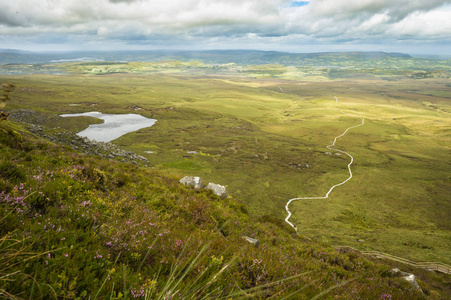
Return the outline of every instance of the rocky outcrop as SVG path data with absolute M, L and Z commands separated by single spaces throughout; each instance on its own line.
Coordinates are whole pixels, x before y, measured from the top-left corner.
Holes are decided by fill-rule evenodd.
M 213 193 L 223 199 L 226 197 L 227 197 L 227 193 L 225 187 L 221 185 L 213 183 L 209 183 L 206 188 L 207 189 L 213 191 Z
M 200 177 L 188 176 L 184 176 L 179 182 L 185 185 L 191 186 L 199 189 L 204 188 L 210 190 L 216 195 L 223 199 L 228 196 L 227 195 L 226 189 L 224 186 L 214 183 L 210 183 L 205 187 Z
M 188 176 L 184 176 L 179 182 L 185 185 L 188 185 L 199 189 L 204 188 L 204 185 L 201 178 L 200 177 Z
M 150 162 L 145 157 L 138 155 L 130 151 L 126 151 L 111 143 L 94 141 L 85 137 L 81 137 L 71 132 L 56 128 L 48 128 L 41 124 L 44 124 L 50 121 L 54 121 L 62 117 L 38 113 L 32 110 L 12 110 L 10 113 L 10 120 L 22 123 L 26 125 L 28 130 L 34 134 L 55 143 L 62 143 L 70 146 L 74 149 L 88 155 L 97 155 L 103 157 L 103 158 L 114 159 L 124 162 L 128 162 L 136 164 L 141 163 L 146 165 Z
M 17 110 L 11 110 L 10 113 L 10 119 L 17 122 L 23 123 L 29 125 L 42 125 L 50 121 L 55 121 L 60 118 L 59 116 L 55 115 L 50 115 L 42 113 L 39 113 L 33 110 L 25 109 L 21 109 Z
M 415 275 L 414 275 L 410 273 L 404 272 L 397 268 L 391 270 L 392 276 L 397 277 L 401 277 L 405 280 L 409 282 L 416 290 L 422 291 L 416 279 Z

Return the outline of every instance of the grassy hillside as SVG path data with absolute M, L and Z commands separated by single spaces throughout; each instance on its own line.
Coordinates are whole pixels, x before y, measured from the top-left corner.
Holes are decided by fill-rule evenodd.
M 424 295 L 414 289 L 403 279 L 390 277 L 390 267 L 364 259 L 357 253 L 340 253 L 329 246 L 298 237 L 283 222 L 273 217 L 251 218 L 242 203 L 232 198 L 221 199 L 204 190 L 197 190 L 180 185 L 177 179 L 160 172 L 96 157 L 78 154 L 66 146 L 54 144 L 40 139 L 24 130 L 20 125 L 6 121 L 0 123 L 0 251 L 0 296 L 9 299 L 201 299 L 269 298 L 306 299 L 315 297 L 329 299 L 423 299 Z M 450 291 L 446 283 L 450 276 L 414 269 L 424 292 L 433 299 L 443 299 Z M 255 247 L 241 237 L 245 235 L 259 239 L 261 246 Z
M 252 216 L 270 215 L 282 221 L 286 217 L 285 204 L 292 197 L 323 196 L 330 187 L 346 178 L 348 158 L 332 154 L 324 147 L 347 128 L 366 120 L 365 125 L 351 131 L 337 143 L 337 147 L 351 153 L 356 158 L 353 167 L 354 178 L 344 186 L 335 190 L 328 201 L 299 201 L 292 204 L 293 219 L 303 235 L 339 245 L 350 245 L 363 250 L 378 250 L 417 261 L 436 261 L 451 264 L 450 223 L 449 181 L 450 107 L 449 79 L 399 79 L 395 81 L 380 79 L 355 79 L 294 81 L 270 78 L 253 79 L 248 77 L 222 76 L 146 75 L 113 74 L 104 76 L 84 75 L 56 76 L 42 75 L 6 77 L 18 86 L 9 108 L 29 108 L 56 116 L 45 122 L 52 132 L 64 129 L 76 131 L 93 121 L 86 119 L 60 120 L 55 114 L 97 110 L 106 113 L 138 113 L 158 120 L 155 126 L 125 135 L 113 143 L 146 157 L 154 168 L 176 176 L 197 175 L 226 186 L 230 193 L 242 200 Z
M 41 125 L 32 131 L 46 137 L 67 136 L 66 129 L 76 133 L 97 120 L 90 118 L 59 118 L 57 114 L 83 112 L 96 110 L 105 113 L 138 113 L 158 120 L 154 126 L 129 133 L 113 142 L 121 148 L 132 151 L 148 159 L 150 167 L 144 169 L 85 157 L 81 170 L 90 169 L 77 180 L 102 181 L 94 198 L 110 197 L 110 191 L 122 190 L 109 202 L 113 203 L 125 195 L 125 203 L 136 203 L 129 196 L 158 207 L 158 219 L 180 204 L 175 199 L 184 189 L 178 186 L 169 199 L 164 191 L 161 202 L 154 200 L 152 188 L 167 189 L 166 180 L 176 186 L 176 179 L 186 175 L 199 175 L 207 182 L 215 182 L 226 186 L 229 193 L 240 202 L 229 199 L 211 206 L 209 195 L 202 192 L 193 192 L 195 197 L 202 196 L 201 207 L 208 203 L 206 213 L 214 219 L 205 218 L 208 230 L 218 231 L 228 238 L 235 236 L 232 252 L 241 246 L 241 234 L 283 237 L 284 242 L 274 245 L 273 251 L 292 251 L 297 239 L 292 236 L 293 230 L 284 223 L 286 202 L 293 197 L 324 196 L 331 186 L 346 179 L 349 159 L 326 148 L 334 138 L 365 118 L 365 125 L 351 130 L 337 142 L 336 147 L 354 155 L 353 179 L 335 190 L 328 199 L 297 201 L 289 205 L 293 215 L 290 220 L 298 226 L 304 244 L 321 252 L 336 253 L 317 245 L 352 246 L 361 250 L 378 250 L 416 261 L 435 261 L 451 264 L 450 179 L 450 79 L 446 70 L 404 69 L 393 65 L 389 70 L 377 69 L 288 67 L 281 65 L 237 66 L 215 66 L 191 62 L 170 61 L 162 63 L 86 63 L 47 65 L 74 74 L 61 76 L 45 75 L 1 76 L 2 81 L 15 83 L 17 87 L 7 109 L 31 109 L 38 112 L 34 117 L 29 114 L 22 121 Z M 50 158 L 31 157 L 24 160 L 58 165 L 59 149 Z M 273 271 L 273 280 L 298 274 L 296 265 L 291 271 Z M 26 174 L 34 174 L 22 160 L 5 156 L 6 160 L 10 159 Z M 229 229 L 233 234 L 223 231 L 224 219 L 235 219 L 237 223 Z M 309 295 L 318 294 L 335 284 L 326 284 L 305 293 Z M 147 177 L 163 178 L 157 187 L 144 183 Z M 108 216 L 109 220 L 122 213 L 120 201 Z M 7 179 L 4 189 L 14 190 L 14 186 L 21 183 Z M 167 215 L 165 220 L 178 228 L 184 223 L 172 221 L 173 215 Z M 183 210 L 188 214 L 194 209 L 183 200 Z M 294 253 L 272 257 L 295 257 Z M 68 160 L 70 165 L 78 165 L 77 161 Z M 220 257 L 216 251 L 208 256 Z M 196 231 L 196 226 L 183 233 Z M 5 170 L 16 169 L 8 165 Z M 148 209 L 140 206 L 137 211 Z M 97 211 L 102 216 L 100 205 Z

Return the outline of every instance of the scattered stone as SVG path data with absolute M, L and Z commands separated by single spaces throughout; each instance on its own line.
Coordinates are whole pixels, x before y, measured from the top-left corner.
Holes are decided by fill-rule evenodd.
M 140 155 L 137 155 L 137 158 L 143 161 L 148 162 L 148 160 L 144 157 Z
M 196 151 L 188 151 L 185 153 L 190 154 L 198 154 L 198 152 Z
M 246 236 L 243 235 L 242 238 L 243 238 L 247 241 L 252 244 L 256 247 L 258 247 L 260 243 L 258 239 L 256 239 Z
M 392 276 L 395 277 L 401 276 L 404 280 L 408 281 L 416 290 L 422 291 L 416 280 L 416 276 L 410 273 L 404 272 L 397 268 L 391 270 Z
M 185 176 L 178 182 L 182 184 L 191 186 L 198 189 L 203 188 L 210 190 L 216 195 L 223 199 L 228 196 L 225 187 L 221 185 L 213 183 L 210 183 L 205 187 L 200 177 L 189 176 Z
M 410 274 L 405 272 L 404 272 L 397 268 L 395 268 L 391 270 L 391 274 L 393 278 L 394 277 L 398 275 L 404 276 L 408 274 Z
M 335 153 L 335 155 L 340 156 L 341 156 L 341 153 L 337 153 L 339 152 Z
M 150 163 L 147 159 L 132 152 L 120 149 L 115 145 L 111 143 L 99 142 L 91 140 L 85 137 L 81 137 L 69 131 L 59 131 L 55 133 L 46 132 L 51 128 L 47 128 L 43 125 L 54 121 L 58 121 L 61 117 L 60 116 L 48 115 L 30 110 L 20 109 L 22 110 L 12 110 L 10 116 L 11 120 L 25 124 L 30 132 L 55 143 L 62 143 L 70 146 L 76 150 L 82 150 L 82 153 L 90 155 L 97 155 L 101 157 L 113 159 L 116 158 L 120 161 L 125 162 L 131 162 L 135 164 L 139 161 L 146 163 Z
M 417 281 L 416 282 L 416 278 L 415 275 L 411 274 L 410 275 L 402 277 L 404 279 L 410 283 L 416 290 L 422 291 Z
M 201 178 L 200 177 L 188 176 L 184 176 L 179 182 L 185 185 L 193 186 L 195 188 L 199 188 L 199 189 L 204 187 L 204 185 Z
M 221 185 L 213 183 L 209 183 L 206 188 L 207 189 L 212 190 L 214 194 L 222 198 L 223 200 L 227 195 L 227 193 L 225 187 Z

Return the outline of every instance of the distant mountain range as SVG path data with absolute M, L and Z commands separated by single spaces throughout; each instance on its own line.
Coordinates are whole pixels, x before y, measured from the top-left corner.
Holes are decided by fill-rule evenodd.
M 172 50 L 138 51 L 68 52 L 34 52 L 11 49 L 0 49 L 0 64 L 37 64 L 67 62 L 98 61 L 115 61 L 126 62 L 135 61 L 154 62 L 171 60 L 188 61 L 198 61 L 209 64 L 222 64 L 233 63 L 247 65 L 251 64 L 255 65 L 262 64 L 277 64 L 297 66 L 343 66 L 364 65 L 378 61 L 405 60 L 425 60 L 425 58 L 414 58 L 407 54 L 399 53 L 373 52 L 338 52 L 316 53 L 291 53 L 272 51 L 242 50 L 217 50 L 195 51 L 176 51 Z M 427 58 L 428 60 L 436 61 L 439 59 Z

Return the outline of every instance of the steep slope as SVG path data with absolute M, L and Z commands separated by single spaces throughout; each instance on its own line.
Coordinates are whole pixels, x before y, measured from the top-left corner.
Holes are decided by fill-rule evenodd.
M 140 299 L 269 298 L 309 299 L 316 296 L 339 299 L 423 299 L 425 295 L 411 287 L 405 280 L 391 276 L 390 267 L 366 259 L 354 252 L 340 253 L 327 245 L 318 244 L 297 236 L 291 228 L 280 220 L 267 217 L 255 221 L 249 217 L 243 204 L 233 198 L 221 199 L 208 191 L 189 188 L 179 184 L 177 179 L 150 169 L 110 160 L 97 156 L 83 155 L 64 145 L 51 143 L 32 134 L 17 123 L 3 121 L 0 127 L 0 296 L 12 299 L 117 299 L 136 298 Z M 420 285 L 426 295 L 438 299 L 446 297 L 449 289 L 446 284 L 447 276 L 418 270 L 421 274 Z M 242 236 L 257 238 L 260 243 L 259 248 L 248 242 Z

